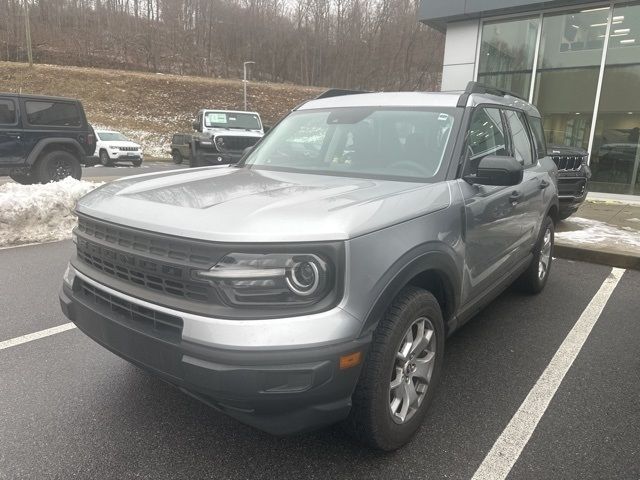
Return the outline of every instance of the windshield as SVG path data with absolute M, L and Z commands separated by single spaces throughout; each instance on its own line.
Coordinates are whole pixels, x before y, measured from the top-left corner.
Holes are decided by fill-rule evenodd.
M 256 148 L 246 160 L 246 165 L 259 168 L 364 177 L 398 177 L 423 180 L 432 179 L 440 172 L 454 124 L 454 109 L 377 109 L 358 107 L 329 110 L 298 111 L 285 118 Z
M 207 111 L 204 116 L 204 125 L 208 128 L 225 128 L 234 129 L 257 130 L 261 129 L 260 121 L 258 115 L 253 114 Z
M 125 136 L 120 133 L 116 132 L 98 132 L 97 134 L 100 140 L 105 141 L 130 141 Z

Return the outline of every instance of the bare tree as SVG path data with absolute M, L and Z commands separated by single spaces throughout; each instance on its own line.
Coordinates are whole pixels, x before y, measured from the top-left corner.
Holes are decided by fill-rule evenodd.
M 35 61 L 60 64 L 240 78 L 243 60 L 255 60 L 254 78 L 267 81 L 288 82 L 307 85 L 378 89 L 432 89 L 437 87 L 443 54 L 443 35 L 417 22 L 417 0 L 31 0 L 30 17 Z M 24 18 L 21 13 L 20 0 L 0 0 L 0 60 L 25 61 Z

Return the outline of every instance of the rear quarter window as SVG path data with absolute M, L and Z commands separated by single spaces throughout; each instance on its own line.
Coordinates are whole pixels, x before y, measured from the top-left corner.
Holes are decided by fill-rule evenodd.
M 82 125 L 80 112 L 76 104 L 68 102 L 42 101 L 27 100 L 25 104 L 27 120 L 30 125 L 39 126 L 77 127 Z
M 14 100 L 6 99 L 0 99 L 0 125 L 15 125 L 17 122 L 16 110 Z
M 532 130 L 535 144 L 537 152 L 537 158 L 539 159 L 544 158 L 547 154 L 546 139 L 545 139 L 543 127 L 541 118 L 528 116 L 528 120 Z

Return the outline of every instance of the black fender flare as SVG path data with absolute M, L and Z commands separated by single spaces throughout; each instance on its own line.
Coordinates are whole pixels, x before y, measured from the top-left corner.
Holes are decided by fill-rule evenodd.
M 86 155 L 81 145 L 75 139 L 67 138 L 57 138 L 54 137 L 48 138 L 39 141 L 27 157 L 26 164 L 30 166 L 33 166 L 44 149 L 52 144 L 70 146 L 77 153 L 79 162 L 81 163 Z
M 368 313 L 363 324 L 361 335 L 367 335 L 374 331 L 382 316 L 395 297 L 413 278 L 422 273 L 429 271 L 436 273 L 443 280 L 444 292 L 447 302 L 447 309 L 443 314 L 445 318 L 445 327 L 449 333 L 455 326 L 455 314 L 459 307 L 462 281 L 462 272 L 457 266 L 454 259 L 456 254 L 450 246 L 435 242 L 421 245 L 407 252 L 395 262 L 379 280 L 378 285 L 384 285 Z

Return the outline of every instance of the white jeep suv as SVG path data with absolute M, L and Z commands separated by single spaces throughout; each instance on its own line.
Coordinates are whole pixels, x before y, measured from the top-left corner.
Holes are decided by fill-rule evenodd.
M 104 166 L 110 166 L 115 163 L 124 162 L 131 162 L 134 167 L 139 167 L 143 160 L 142 146 L 130 140 L 120 133 L 115 131 L 98 130 L 95 132 L 97 141 L 96 150 L 100 163 Z

